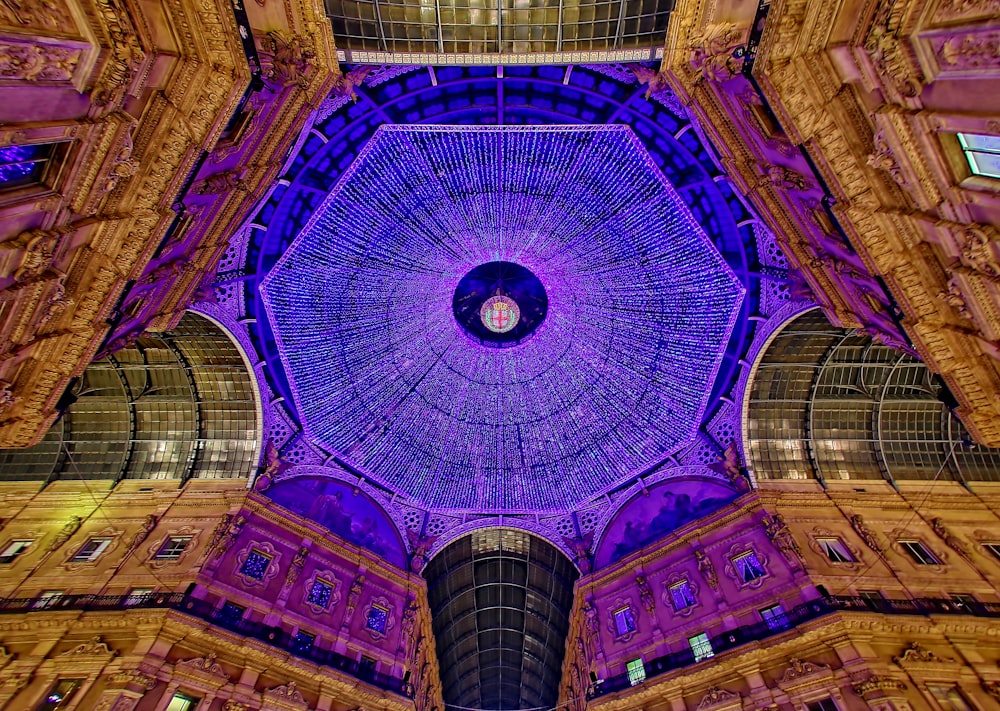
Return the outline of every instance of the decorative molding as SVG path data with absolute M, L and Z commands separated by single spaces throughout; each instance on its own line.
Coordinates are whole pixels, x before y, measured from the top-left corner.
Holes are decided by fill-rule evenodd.
M 385 638 L 395 625 L 394 607 L 385 596 L 378 596 L 370 599 L 362 611 L 365 623 L 365 629 L 371 638 L 377 641 Z M 377 606 L 387 611 L 387 617 L 384 632 L 380 632 L 369 627 L 367 623 L 370 613 L 375 606 Z
M 137 670 L 124 670 L 115 673 L 110 676 L 110 683 L 115 686 L 119 687 L 130 686 L 136 686 L 148 691 L 155 687 L 157 681 L 155 677 Z
M 893 657 L 893 661 L 899 665 L 904 666 L 908 663 L 916 662 L 927 663 L 949 663 L 955 661 L 951 659 L 944 659 L 940 657 L 932 651 L 928 650 L 914 640 L 899 656 Z
M 696 711 L 704 711 L 704 709 L 715 708 L 719 706 L 731 704 L 738 708 L 741 703 L 742 696 L 738 693 L 722 689 L 716 686 L 711 686 L 696 707 Z
M 862 681 L 856 682 L 852 685 L 854 692 L 867 700 L 869 694 L 882 691 L 902 691 L 907 689 L 907 686 L 901 681 L 885 676 L 875 674 L 871 674 Z
M 332 571 L 328 569 L 316 569 L 308 579 L 302 590 L 302 601 L 304 605 L 314 613 L 318 615 L 326 614 L 339 603 L 342 598 L 341 593 L 341 588 L 342 584 L 340 578 Z M 309 599 L 313 586 L 320 578 L 331 584 L 331 595 L 327 606 L 324 607 L 310 601 Z
M 199 546 L 202 529 L 186 525 L 176 529 L 168 529 L 164 536 L 155 540 L 146 550 L 146 565 L 154 570 L 172 566 L 179 566 L 192 556 Z M 191 538 L 187 545 L 177 558 L 171 559 L 156 559 L 155 557 L 162 547 L 171 537 L 191 536 Z
M 794 682 L 802 678 L 830 670 L 830 666 L 823 664 L 818 664 L 792 657 L 788 661 L 788 667 L 781 678 L 780 683 L 787 684 Z
M 217 661 L 217 654 L 213 651 L 202 657 L 193 658 L 177 662 L 176 666 L 182 668 L 191 670 L 218 677 L 228 682 L 230 677 Z
M 109 647 L 102 639 L 100 635 L 95 635 L 90 641 L 78 645 L 65 652 L 58 655 L 58 657 L 99 656 L 111 657 L 118 653 Z
M 281 555 L 270 542 L 266 541 L 251 540 L 236 556 L 232 573 L 236 577 L 247 587 L 266 587 L 269 583 L 279 572 Z M 254 549 L 258 550 L 270 559 L 268 564 L 260 579 L 253 577 L 242 572 L 242 568 L 248 557 Z
M 607 628 L 615 642 L 621 643 L 625 643 L 631 640 L 634 635 L 638 632 L 638 616 L 636 606 L 633 600 L 630 596 L 618 596 L 607 609 L 608 619 Z M 615 613 L 626 608 L 630 611 L 633 621 L 635 629 L 619 634 L 615 621 Z
M 689 616 L 693 613 L 694 609 L 700 606 L 699 593 L 699 587 L 693 578 L 686 569 L 672 571 L 668 574 L 666 579 L 663 583 L 663 591 L 661 595 L 661 599 L 666 609 L 670 610 L 673 615 L 678 616 Z M 672 586 L 686 581 L 694 599 L 694 603 L 678 611 L 674 605 L 670 590 Z

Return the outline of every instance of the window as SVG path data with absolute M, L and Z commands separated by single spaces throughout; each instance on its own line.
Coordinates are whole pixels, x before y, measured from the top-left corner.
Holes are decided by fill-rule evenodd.
M 369 610 L 366 625 L 368 629 L 380 634 L 385 634 L 388 620 L 389 613 L 388 609 L 374 603 Z
M 8 146 L 0 148 L 0 191 L 45 182 L 47 170 L 54 155 L 55 144 L 34 144 L 19 146 Z
M 315 641 L 315 635 L 299 630 L 293 637 L 291 641 L 292 650 L 299 653 L 307 653 L 313 648 Z
M 125 606 L 133 606 L 141 604 L 147 601 L 153 595 L 153 589 L 149 588 L 132 588 L 129 592 L 124 601 Z
M 222 624 L 232 626 L 236 625 L 242 621 L 247 608 L 227 601 L 223 605 L 217 613 L 217 620 Z
M 12 562 L 32 544 L 33 540 L 13 540 L 0 553 L 0 564 L 8 564 Z
M 52 607 L 64 596 L 64 590 L 48 590 L 42 592 L 36 599 L 32 606 L 34 609 L 42 609 Z
M 311 589 L 307 598 L 307 602 L 325 609 L 328 607 L 332 596 L 333 587 L 332 583 L 323 579 L 317 579 L 313 584 Z
M 973 174 L 993 178 L 1000 178 L 1000 137 L 987 135 L 967 133 L 958 133 L 957 137 Z
M 631 686 L 634 686 L 644 681 L 646 676 L 643 660 L 640 658 L 639 658 L 626 662 L 626 670 L 629 680 Z
M 272 559 L 267 555 L 254 547 L 248 554 L 246 559 L 240 569 L 240 573 L 257 580 L 262 580 Z
M 694 660 L 697 662 L 715 656 L 710 642 L 706 633 L 701 633 L 688 639 L 691 649 L 694 654 Z
M 198 703 L 198 699 L 193 698 L 184 694 L 176 693 L 171 699 L 165 710 L 166 711 L 194 711 Z
M 914 540 L 901 540 L 899 542 L 904 551 L 912 558 L 914 562 L 920 565 L 939 565 L 940 561 L 926 548 L 922 542 Z
M 108 537 L 101 537 L 99 538 L 90 538 L 77 552 L 72 558 L 70 562 L 91 562 L 96 560 L 107 548 L 110 544 L 112 539 Z
M 884 603 L 885 597 L 881 591 L 873 590 L 858 590 L 858 596 L 868 602 L 877 605 Z
M 616 609 L 613 614 L 614 623 L 617 637 L 623 636 L 633 632 L 637 629 L 634 614 L 629 606 Z
M 685 579 L 668 587 L 671 601 L 675 611 L 681 611 L 695 605 L 696 601 L 689 582 Z
M 1000 543 L 994 543 L 984 543 L 983 547 L 999 561 L 1000 561 Z
M 772 606 L 760 610 L 761 617 L 770 630 L 783 630 L 788 629 L 791 625 L 783 608 L 779 603 Z
M 957 687 L 949 685 L 936 685 L 928 684 L 927 687 L 942 709 L 946 711 L 973 711 L 972 707 L 958 689 Z
M 739 580 L 746 583 L 762 578 L 766 575 L 763 566 L 753 551 L 749 551 L 732 558 L 731 560 L 738 576 Z
M 83 683 L 83 679 L 61 679 L 56 681 L 39 705 L 35 707 L 37 711 L 56 711 L 67 707 L 78 689 Z
M 172 536 L 167 539 L 154 556 L 154 560 L 174 560 L 178 559 L 187 547 L 193 536 Z
M 953 593 L 949 596 L 958 609 L 968 610 L 978 602 L 975 597 L 969 594 L 959 593 Z
M 839 711 L 835 703 L 832 698 L 827 697 L 827 698 L 817 701 L 809 703 L 806 706 L 807 711 Z
M 363 679 L 372 679 L 374 676 L 376 663 L 375 659 L 366 656 L 362 656 L 359 662 L 359 677 Z
M 837 563 L 843 563 L 856 562 L 854 557 L 839 538 L 817 538 L 816 541 L 828 558 L 830 562 Z

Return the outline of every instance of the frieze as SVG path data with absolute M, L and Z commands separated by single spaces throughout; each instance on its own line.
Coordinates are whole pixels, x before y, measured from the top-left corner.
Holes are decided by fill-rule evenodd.
M 58 657 L 100 656 L 113 656 L 118 653 L 109 647 L 102 639 L 100 635 L 96 635 L 87 642 L 78 645 L 58 655 Z
M 20 41 L 7 37 L 0 41 L 0 80 L 21 80 L 35 83 L 58 82 L 72 82 L 85 50 L 79 47 L 39 44 L 33 40 Z

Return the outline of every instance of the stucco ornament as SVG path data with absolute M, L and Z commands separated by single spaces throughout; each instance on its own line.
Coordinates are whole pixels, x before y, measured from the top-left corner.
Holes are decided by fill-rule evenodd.
M 694 39 L 689 45 L 691 53 L 691 66 L 706 80 L 716 82 L 726 81 L 741 73 L 743 62 L 743 56 L 737 56 L 736 49 L 742 45 L 743 37 L 743 28 L 729 22 L 709 24 L 702 34 Z

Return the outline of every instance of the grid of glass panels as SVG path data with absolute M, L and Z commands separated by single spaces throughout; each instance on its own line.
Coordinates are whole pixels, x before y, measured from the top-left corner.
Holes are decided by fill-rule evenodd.
M 549 544 L 522 531 L 496 528 L 480 530 L 447 546 L 424 569 L 436 643 L 442 671 L 442 689 L 447 706 L 494 709 L 552 707 L 557 698 L 576 571 L 568 559 Z
M 247 478 L 253 467 L 258 453 L 256 403 L 252 383 L 240 353 L 231 340 L 210 321 L 189 312 L 172 332 L 140 337 L 135 344 L 90 365 L 72 391 L 77 398 L 40 444 L 24 449 L 0 450 L 0 480 L 111 479 Z
M 802 315 L 777 335 L 760 361 L 752 387 L 748 410 L 748 451 L 756 476 L 763 478 L 880 479 L 931 479 L 1000 481 L 1000 449 L 972 446 L 969 434 L 938 398 L 940 388 L 924 364 L 915 358 L 873 342 L 869 337 L 831 326 L 819 310 Z
M 600 50 L 657 47 L 665 41 L 667 21 L 675 0 L 326 0 L 326 11 L 331 20 L 338 46 L 350 50 L 402 52 L 507 53 Z
M 974 175 L 980 175 L 992 178 L 1000 178 L 1000 136 L 996 136 L 967 133 L 957 133 L 958 138 L 971 170 Z

